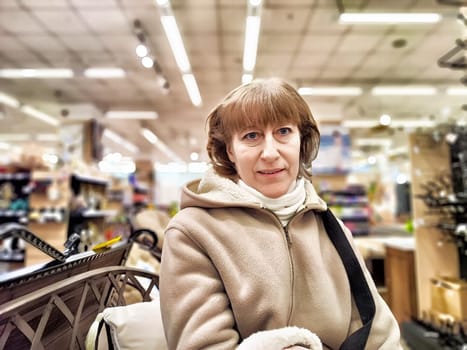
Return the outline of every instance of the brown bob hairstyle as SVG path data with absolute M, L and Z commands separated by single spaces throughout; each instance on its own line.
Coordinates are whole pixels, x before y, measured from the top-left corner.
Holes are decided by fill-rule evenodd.
M 257 79 L 247 84 L 239 86 L 228 94 L 211 112 L 207 118 L 208 134 L 207 151 L 215 170 L 219 175 L 230 178 L 234 178 L 238 176 L 234 165 L 229 159 L 227 152 L 227 146 L 231 141 L 234 134 L 253 126 L 265 127 L 271 125 L 280 125 L 291 123 L 298 126 L 300 133 L 300 158 L 299 175 L 311 179 L 311 162 L 316 158 L 319 147 L 320 134 L 315 120 L 307 103 L 291 85 L 279 78 L 270 78 L 268 79 Z

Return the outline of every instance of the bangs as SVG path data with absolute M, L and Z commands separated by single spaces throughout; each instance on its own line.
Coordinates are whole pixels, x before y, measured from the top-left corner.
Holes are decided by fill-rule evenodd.
M 300 107 L 301 105 L 294 96 L 287 92 L 285 87 L 280 85 L 264 87 L 261 83 L 256 86 L 243 89 L 241 87 L 234 91 L 225 102 L 220 111 L 223 116 L 223 124 L 224 130 L 229 132 L 230 136 L 237 132 L 253 127 L 265 127 L 271 125 L 280 125 L 289 124 L 300 125 L 302 112 Z

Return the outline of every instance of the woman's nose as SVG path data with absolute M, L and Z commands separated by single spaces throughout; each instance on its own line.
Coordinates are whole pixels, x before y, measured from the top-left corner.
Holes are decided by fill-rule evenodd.
M 279 157 L 279 155 L 278 146 L 276 141 L 272 135 L 266 135 L 264 139 L 263 149 L 261 155 L 263 159 L 275 159 Z

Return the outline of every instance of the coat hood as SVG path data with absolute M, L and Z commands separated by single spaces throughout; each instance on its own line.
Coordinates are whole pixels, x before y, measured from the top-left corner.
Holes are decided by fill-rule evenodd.
M 214 208 L 231 207 L 255 207 L 259 208 L 263 207 L 261 202 L 256 197 L 249 193 L 232 180 L 219 175 L 210 167 L 202 178 L 190 182 L 182 189 L 181 209 L 189 207 Z M 305 180 L 306 199 L 304 204 L 306 208 L 322 211 L 327 210 L 327 204 L 319 197 L 310 181 Z

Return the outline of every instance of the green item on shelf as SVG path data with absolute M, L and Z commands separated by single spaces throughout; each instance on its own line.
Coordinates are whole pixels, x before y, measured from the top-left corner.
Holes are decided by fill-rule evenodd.
M 404 226 L 406 231 L 410 233 L 413 233 L 414 232 L 413 221 L 410 219 L 406 221 Z

